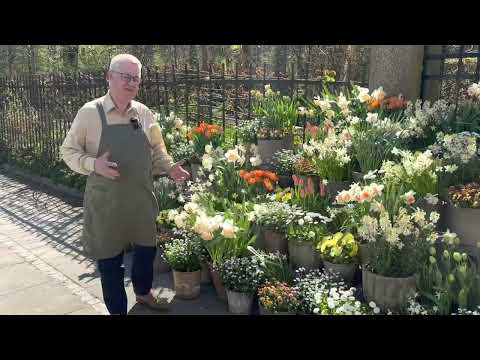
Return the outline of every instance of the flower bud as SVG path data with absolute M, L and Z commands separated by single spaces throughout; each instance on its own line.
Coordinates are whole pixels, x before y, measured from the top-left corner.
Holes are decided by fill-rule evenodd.
M 460 239 L 457 237 L 455 237 L 453 241 L 454 243 L 454 245 L 458 246 L 460 243 Z
M 458 263 L 462 261 L 462 257 L 460 253 L 458 252 L 454 252 L 453 254 L 453 258 L 457 263 L 458 261 Z
M 468 259 L 468 255 L 466 253 L 462 253 L 462 259 L 465 261 L 469 260 Z
M 443 257 L 446 259 L 450 258 L 449 257 L 449 252 L 446 250 L 444 250 L 443 253 Z
M 430 255 L 429 260 L 431 264 L 435 264 L 436 263 L 436 259 L 432 256 L 431 257 Z
M 453 283 L 455 280 L 455 276 L 453 274 L 449 274 L 447 280 L 448 278 L 448 282 L 450 283 Z
M 432 256 L 436 254 L 436 249 L 434 247 L 430 247 L 429 251 Z

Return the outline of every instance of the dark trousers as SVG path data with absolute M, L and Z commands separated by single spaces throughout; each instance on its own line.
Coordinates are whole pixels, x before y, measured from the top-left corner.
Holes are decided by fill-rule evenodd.
M 101 276 L 101 280 L 104 302 L 110 314 L 116 314 L 127 315 L 127 297 L 124 282 L 124 274 L 123 253 L 111 258 L 98 260 L 98 268 Z M 148 294 L 152 288 L 153 276 L 153 264 L 156 253 L 156 247 L 148 247 L 136 245 L 133 248 L 133 259 L 131 277 L 134 293 L 140 296 Z

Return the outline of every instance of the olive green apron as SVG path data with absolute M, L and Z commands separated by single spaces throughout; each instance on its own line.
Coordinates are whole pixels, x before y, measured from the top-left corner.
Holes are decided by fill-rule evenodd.
M 108 125 L 103 107 L 99 100 L 97 107 L 101 120 L 102 130 L 97 158 L 108 151 L 110 155 L 108 160 L 117 163 L 120 176 L 114 180 L 109 179 L 92 172 L 87 179 L 84 197 L 84 214 L 83 241 L 85 252 L 95 260 L 110 258 L 118 255 L 131 243 L 146 246 L 155 246 L 156 236 L 156 219 L 159 209 L 153 190 L 151 146 L 142 128 L 136 128 L 131 124 L 120 124 Z

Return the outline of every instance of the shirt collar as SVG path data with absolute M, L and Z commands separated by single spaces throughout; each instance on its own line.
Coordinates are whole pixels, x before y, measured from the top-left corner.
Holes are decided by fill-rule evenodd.
M 110 91 L 108 91 L 104 98 L 103 103 L 103 105 L 105 113 L 107 113 L 112 110 L 116 108 L 112 98 L 111 95 Z M 127 108 L 127 113 L 129 113 L 134 110 L 135 110 L 133 102 L 131 100 Z

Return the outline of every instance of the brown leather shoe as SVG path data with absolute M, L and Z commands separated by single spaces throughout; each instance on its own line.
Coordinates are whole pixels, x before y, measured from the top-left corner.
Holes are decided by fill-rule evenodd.
M 167 298 L 156 297 L 151 294 L 151 293 L 144 296 L 136 296 L 136 299 L 137 303 L 144 305 L 155 311 L 168 311 L 170 308 L 170 303 Z

